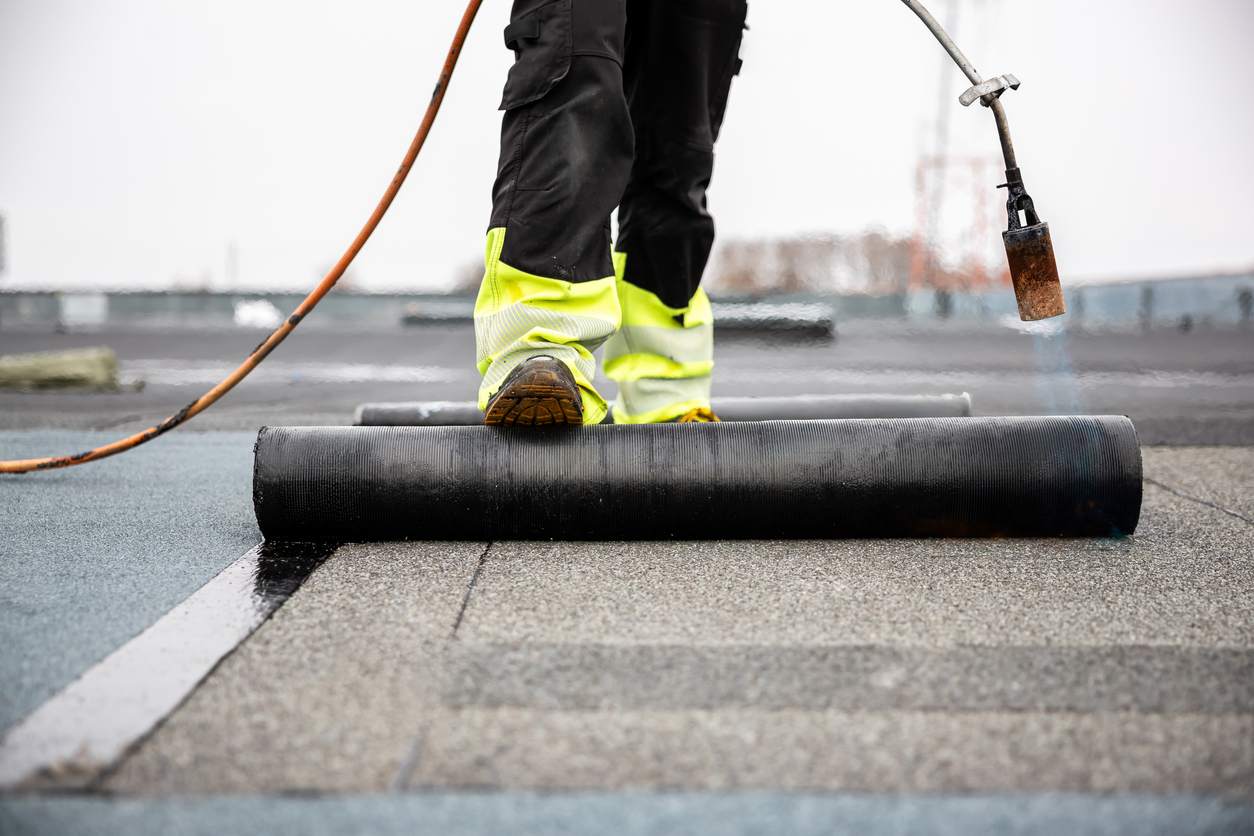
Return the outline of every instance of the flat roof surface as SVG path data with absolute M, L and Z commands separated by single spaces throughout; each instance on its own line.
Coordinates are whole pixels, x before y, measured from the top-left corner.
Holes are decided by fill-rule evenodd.
M 858 324 L 832 344 L 720 343 L 715 390 L 724 394 L 972 392 L 976 414 L 1129 413 L 1145 442 L 1145 504 L 1137 536 L 1123 540 L 779 541 L 667 543 L 361 543 L 336 550 L 270 619 L 226 657 L 152 735 L 89 780 L 87 797 L 28 792 L 0 796 L 0 820 L 23 832 L 163 832 L 175 821 L 192 833 L 262 821 L 270 832 L 336 832 L 354 826 L 379 832 L 562 832 L 611 828 L 626 833 L 665 832 L 676 824 L 730 832 L 964 832 L 1251 832 L 1254 820 L 1254 414 L 1254 334 L 1233 332 L 1045 336 Z M 252 433 L 259 424 L 348 423 L 361 400 L 465 399 L 474 388 L 468 328 L 363 333 L 299 332 L 248 383 L 186 428 L 122 457 L 32 478 L 0 479 L 1 680 L 0 725 L 10 726 L 180 603 L 258 542 L 249 499 Z M 140 427 L 185 404 L 256 341 L 242 332 L 48 334 L 0 331 L 0 353 L 107 343 L 118 349 L 124 374 L 150 378 L 140 394 L 0 393 L 0 450 L 6 455 L 72 451 Z

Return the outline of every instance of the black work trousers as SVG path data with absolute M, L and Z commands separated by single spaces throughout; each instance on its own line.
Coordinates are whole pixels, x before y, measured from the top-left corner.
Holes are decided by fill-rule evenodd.
M 706 191 L 712 174 L 714 145 L 720 129 L 732 79 L 740 69 L 739 48 L 747 10 L 746 0 L 515 0 L 504 40 L 517 56 L 504 88 L 501 152 L 490 227 L 507 230 L 500 261 L 526 273 L 578 283 L 612 276 L 610 214 L 619 207 L 618 250 L 629 254 L 625 279 L 677 309 L 687 305 L 699 285 L 714 239 L 714 223 L 707 209 Z

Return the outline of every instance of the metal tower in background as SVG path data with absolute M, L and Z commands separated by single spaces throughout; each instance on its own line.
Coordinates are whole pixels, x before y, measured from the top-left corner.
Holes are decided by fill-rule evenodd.
M 953 69 L 947 56 L 942 56 L 938 70 L 938 107 L 930 149 L 921 153 L 916 166 L 915 181 L 915 225 L 911 248 L 909 286 L 914 289 L 929 288 L 945 291 L 970 291 L 1008 282 L 1008 274 L 987 244 L 986 230 L 998 207 L 1000 197 L 987 186 L 998 177 L 1000 160 L 994 155 L 955 154 L 951 152 L 951 115 L 957 103 Z M 963 2 L 972 2 L 975 18 L 985 12 L 986 0 L 948 0 L 945 9 L 945 28 L 952 34 L 958 32 Z M 969 213 L 970 221 L 956 226 L 952 220 L 960 213 Z M 957 231 L 957 237 L 945 235 Z

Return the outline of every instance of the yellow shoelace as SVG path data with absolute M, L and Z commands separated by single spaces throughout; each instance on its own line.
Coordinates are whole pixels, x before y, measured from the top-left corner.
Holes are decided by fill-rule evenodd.
M 699 423 L 720 422 L 720 420 L 711 409 L 703 407 L 699 407 L 693 409 L 676 419 L 676 423 Z

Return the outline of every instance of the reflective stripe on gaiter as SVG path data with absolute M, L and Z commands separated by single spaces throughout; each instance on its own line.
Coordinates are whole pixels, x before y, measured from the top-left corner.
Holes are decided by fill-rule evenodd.
M 713 318 L 708 296 L 699 288 L 686 308 L 670 308 L 654 294 L 622 279 L 626 257 L 624 253 L 614 253 L 618 297 L 622 311 L 622 328 L 606 343 L 605 374 L 620 385 L 613 411 L 616 423 L 651 423 L 671 420 L 695 408 L 710 406 L 711 371 L 713 366 Z
M 595 373 L 595 359 L 591 353 L 618 329 L 621 317 L 614 276 L 583 282 L 571 282 L 538 276 L 521 271 L 499 261 L 507 230 L 495 227 L 488 232 L 485 259 L 485 273 L 475 305 L 476 363 L 482 378 L 477 405 L 483 410 L 514 367 L 528 358 L 545 354 L 565 362 L 581 389 L 585 424 L 599 423 L 608 413 L 607 403 L 591 384 Z

